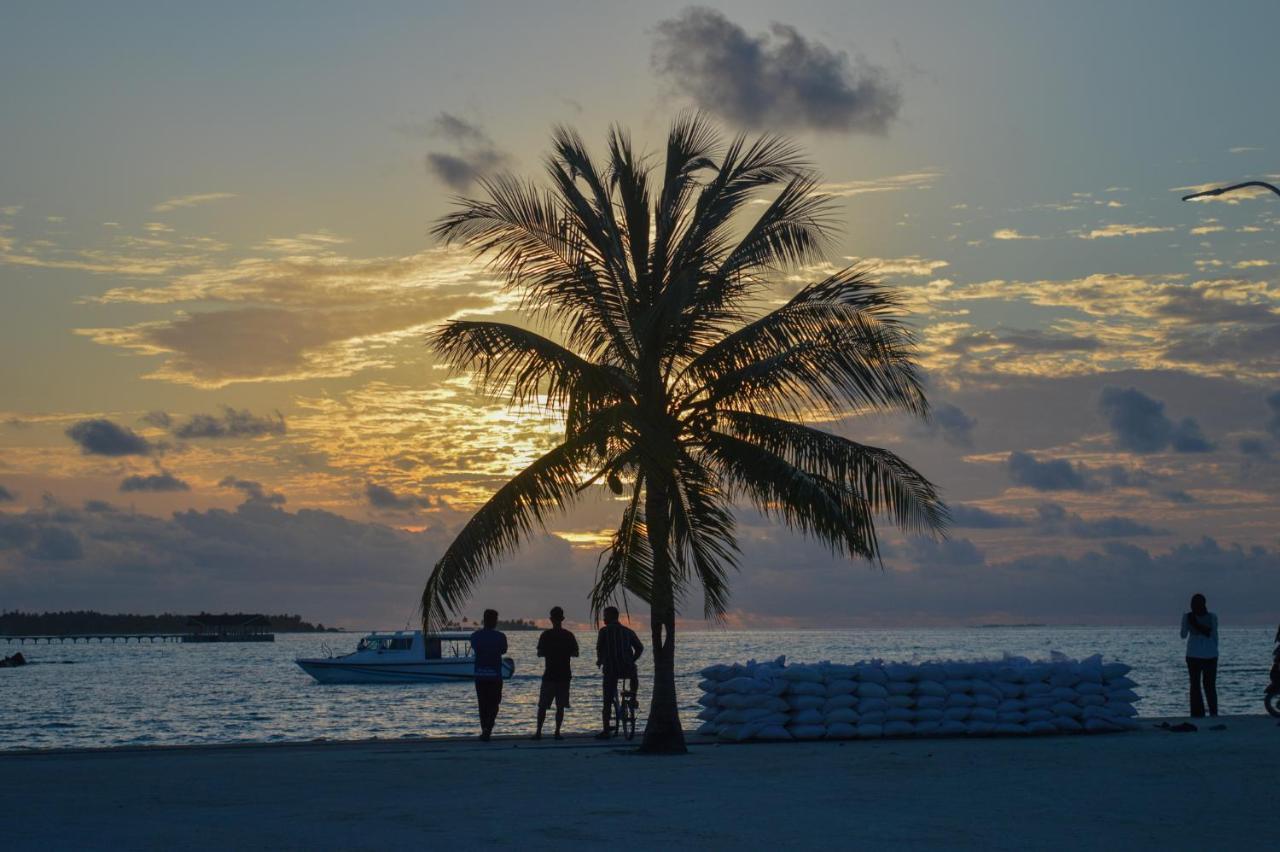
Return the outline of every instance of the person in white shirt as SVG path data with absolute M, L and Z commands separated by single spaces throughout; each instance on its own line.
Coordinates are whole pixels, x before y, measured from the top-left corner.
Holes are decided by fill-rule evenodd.
M 1209 716 L 1218 716 L 1216 685 L 1219 628 L 1217 615 L 1208 611 L 1205 595 L 1196 593 L 1191 599 L 1190 611 L 1182 615 L 1180 636 L 1187 640 L 1186 659 L 1190 680 L 1190 708 L 1192 717 L 1204 717 L 1207 701 Z

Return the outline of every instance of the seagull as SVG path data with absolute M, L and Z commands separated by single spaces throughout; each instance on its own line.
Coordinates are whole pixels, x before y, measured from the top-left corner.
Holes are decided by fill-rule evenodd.
M 1187 195 L 1182 197 L 1183 202 L 1202 197 L 1208 197 L 1219 196 L 1230 191 L 1253 186 L 1262 187 L 1280 195 L 1280 188 L 1267 182 L 1254 180 L 1223 187 L 1202 191 Z

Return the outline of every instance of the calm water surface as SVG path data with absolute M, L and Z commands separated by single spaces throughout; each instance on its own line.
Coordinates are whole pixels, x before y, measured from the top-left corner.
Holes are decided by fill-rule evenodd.
M 21 649 L 33 664 L 22 669 L 0 669 L 0 750 L 43 747 L 240 742 L 475 734 L 475 696 L 471 684 L 348 686 L 318 684 L 293 664 L 293 658 L 354 649 L 356 634 L 279 635 L 273 644 L 184 645 L 180 644 L 28 645 Z M 708 664 L 786 656 L 795 662 L 884 660 L 914 662 L 936 659 L 998 659 L 1004 652 L 1043 659 L 1056 650 L 1077 658 L 1096 653 L 1133 665 L 1144 716 L 1186 713 L 1185 663 L 1176 627 L 1172 630 L 1152 628 L 1012 628 L 986 629 L 684 632 L 677 639 L 679 683 L 688 728 L 696 727 L 697 671 Z M 1274 630 L 1266 628 L 1222 628 L 1219 680 L 1220 710 L 1224 713 L 1261 713 Z M 517 675 L 506 685 L 498 730 L 504 733 L 531 732 L 541 669 L 535 654 L 536 632 L 511 632 L 509 638 Z M 591 658 L 578 661 L 566 729 L 583 732 L 599 728 L 599 679 L 593 665 L 593 641 L 580 635 L 580 643 Z M 0 653 L 11 653 L 19 647 L 0 644 Z M 647 653 L 642 662 L 642 678 L 648 678 Z M 642 705 L 649 689 L 642 679 Z

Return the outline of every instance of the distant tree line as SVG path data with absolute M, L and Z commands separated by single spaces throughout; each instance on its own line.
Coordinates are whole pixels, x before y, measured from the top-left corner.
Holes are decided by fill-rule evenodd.
M 191 630 L 188 620 L 209 614 L 192 615 L 182 614 L 142 615 L 132 614 L 106 614 L 93 611 L 76 611 L 37 613 L 15 611 L 0 613 L 0 635 L 58 635 L 100 633 L 130 634 L 135 633 L 182 633 Z M 265 615 L 271 631 L 286 633 L 334 632 L 337 628 L 327 628 L 322 624 L 312 624 L 302 620 L 300 615 Z M 255 613 L 234 613 L 219 616 L 248 619 L 254 617 Z
M 499 619 L 496 629 L 506 631 L 529 631 L 544 629 L 533 620 L 517 619 L 504 620 Z M 444 630 L 455 630 L 478 629 L 481 625 L 481 621 L 477 619 L 473 621 L 465 617 L 459 622 L 449 622 L 444 625 Z

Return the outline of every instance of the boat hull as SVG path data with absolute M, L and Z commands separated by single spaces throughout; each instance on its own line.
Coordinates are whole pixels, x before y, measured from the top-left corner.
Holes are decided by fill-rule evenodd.
M 319 682 L 329 684 L 377 684 L 465 682 L 474 681 L 474 663 L 472 659 L 466 658 L 395 663 L 346 661 L 340 659 L 297 659 L 296 664 Z M 509 659 L 503 659 L 503 680 L 509 679 L 514 674 L 514 663 Z

